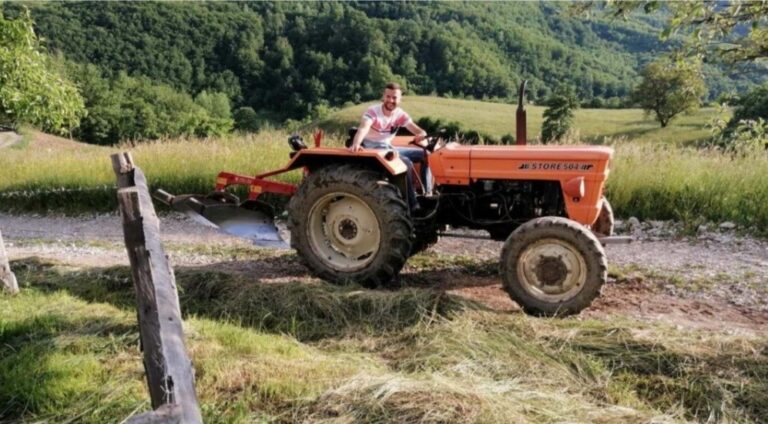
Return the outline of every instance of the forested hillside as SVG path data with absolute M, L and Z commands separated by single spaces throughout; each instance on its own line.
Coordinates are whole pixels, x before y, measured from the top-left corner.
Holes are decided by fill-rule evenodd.
M 276 2 L 181 3 L 169 2 L 107 2 L 98 4 L 83 2 L 37 3 L 3 3 L 0 8 L 4 16 L 14 20 L 27 7 L 43 44 L 80 89 L 87 111 L 72 135 L 88 142 L 107 144 L 122 140 L 153 139 L 166 135 L 191 134 L 201 136 L 221 135 L 233 128 L 255 130 L 265 121 L 326 117 L 329 108 L 374 99 L 386 81 L 400 81 L 410 93 L 482 99 L 513 99 L 520 80 L 529 79 L 530 98 L 540 103 L 560 84 L 572 84 L 582 105 L 616 107 L 630 105 L 629 94 L 639 81 L 638 70 L 671 47 L 658 39 L 662 17 L 640 15 L 628 20 L 603 17 L 590 20 L 569 15 L 564 4 L 523 2 L 514 3 Z M 749 84 L 749 75 L 727 78 L 722 71 L 706 67 L 709 100 L 724 92 L 734 92 Z
M 95 63 L 109 76 L 125 70 L 130 76 L 143 76 L 194 95 L 204 90 L 226 93 L 235 106 L 243 105 L 274 112 L 283 117 L 303 117 L 319 107 L 374 98 L 383 82 L 391 79 L 400 80 L 414 93 L 495 98 L 513 97 L 516 84 L 524 78 L 532 81 L 532 97 L 544 98 L 557 83 L 568 82 L 576 86 L 581 99 L 625 97 L 636 81 L 638 68 L 666 47 L 657 40 L 658 28 L 649 20 L 586 20 L 563 15 L 561 5 L 548 3 L 402 3 L 376 2 L 346 3 L 185 3 L 113 2 L 101 4 L 73 3 L 26 3 L 49 50 L 62 52 L 67 59 L 82 63 Z M 22 4 L 4 4 L 6 15 L 17 14 Z

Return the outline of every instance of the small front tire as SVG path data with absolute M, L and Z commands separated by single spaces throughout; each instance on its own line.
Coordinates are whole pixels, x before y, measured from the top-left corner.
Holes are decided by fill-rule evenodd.
M 562 217 L 544 217 L 532 220 L 517 228 L 506 241 L 502 250 L 500 271 L 505 289 L 512 299 L 519 304 L 526 313 L 539 316 L 563 316 L 577 313 L 590 305 L 594 298 L 598 296 L 602 286 L 607 281 L 607 262 L 604 250 L 595 236 L 587 228 L 576 222 Z

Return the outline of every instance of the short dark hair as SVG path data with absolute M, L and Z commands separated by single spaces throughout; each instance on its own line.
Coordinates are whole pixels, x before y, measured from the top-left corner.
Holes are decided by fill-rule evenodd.
M 399 90 L 402 91 L 402 89 L 400 85 L 398 83 L 394 82 L 390 82 L 386 84 L 385 89 L 395 90 Z

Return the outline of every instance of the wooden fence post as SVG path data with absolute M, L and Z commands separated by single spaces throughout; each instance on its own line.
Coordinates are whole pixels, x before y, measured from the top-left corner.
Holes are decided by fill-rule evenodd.
M 14 274 L 10 269 L 9 263 L 2 236 L 0 231 L 0 281 L 3 287 L 3 290 L 15 294 L 19 292 L 19 290 L 16 278 Z
M 118 183 L 117 193 L 122 220 L 126 246 L 131 266 L 134 285 L 137 297 L 137 308 L 141 343 L 144 354 L 144 363 L 151 400 L 154 411 L 133 417 L 127 422 L 132 424 L 147 423 L 202 423 L 201 413 L 197 401 L 194 383 L 194 371 L 185 349 L 180 309 L 174 274 L 161 243 L 159 232 L 159 221 L 154 209 L 143 172 L 135 166 L 129 153 L 121 153 L 110 156 Z

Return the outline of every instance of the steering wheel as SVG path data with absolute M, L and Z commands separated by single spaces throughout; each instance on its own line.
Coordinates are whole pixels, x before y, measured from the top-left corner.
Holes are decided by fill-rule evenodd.
M 426 146 L 416 143 L 413 139 L 408 143 L 418 147 L 419 147 L 430 153 L 434 152 L 436 150 L 438 145 L 442 139 L 442 134 L 439 133 L 435 134 L 429 134 L 423 139 L 428 141 Z

